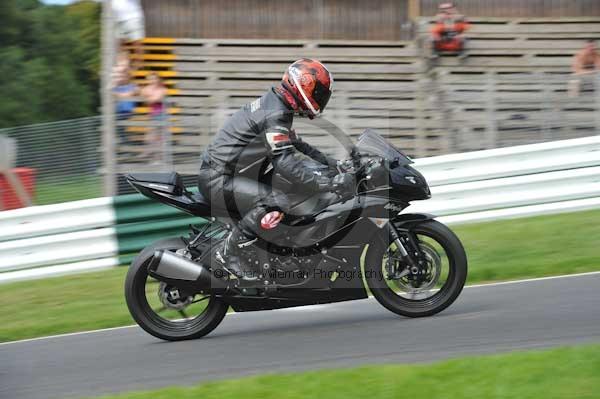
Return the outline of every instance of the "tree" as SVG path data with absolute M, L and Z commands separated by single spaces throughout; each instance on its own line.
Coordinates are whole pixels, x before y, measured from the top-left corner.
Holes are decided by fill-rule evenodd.
M 92 1 L 83 1 L 67 6 L 46 6 L 35 0 L 0 0 L 0 35 L 1 39 L 0 46 L 0 92 L 4 94 L 0 102 L 0 127 L 4 127 L 73 118 L 96 114 L 99 102 L 99 73 L 100 5 Z
M 0 48 L 0 57 L 3 61 L 0 64 L 0 90 L 3 94 L 0 104 L 0 127 L 8 127 L 23 124 L 35 123 L 43 120 L 42 111 L 41 98 L 39 94 L 42 81 L 40 77 L 41 71 L 45 71 L 45 65 L 42 65 L 42 60 L 34 60 L 26 61 L 24 49 L 14 46 L 9 47 Z
M 20 27 L 20 16 L 14 0 L 10 0 L 0 1 L 0 21 L 3 21 L 0 25 L 0 48 L 14 44 L 17 40 Z

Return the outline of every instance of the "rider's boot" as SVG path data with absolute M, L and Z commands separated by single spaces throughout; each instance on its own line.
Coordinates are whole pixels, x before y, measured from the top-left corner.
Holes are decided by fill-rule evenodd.
M 226 239 L 223 248 L 222 255 L 219 250 L 217 253 L 217 259 L 224 263 L 224 267 L 232 273 L 239 279 L 250 281 L 258 280 L 258 275 L 252 267 L 252 263 L 243 262 L 240 257 L 241 253 L 241 249 L 255 242 L 256 238 L 249 237 L 246 235 L 235 226 Z

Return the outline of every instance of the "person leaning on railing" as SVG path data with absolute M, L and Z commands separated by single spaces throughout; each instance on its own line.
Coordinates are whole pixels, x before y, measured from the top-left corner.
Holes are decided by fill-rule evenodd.
M 129 119 L 133 113 L 136 103 L 134 98 L 138 92 L 138 87 L 130 81 L 130 68 L 127 53 L 121 53 L 117 58 L 117 63 L 113 69 L 112 78 L 112 91 L 115 97 L 116 107 L 115 111 L 117 123 L 117 131 L 121 144 L 125 144 L 129 142 L 126 132 L 126 127 L 118 123 L 120 121 L 125 121 Z
M 598 52 L 596 44 L 594 40 L 588 40 L 583 48 L 573 56 L 572 71 L 574 78 L 569 83 L 569 96 L 572 97 L 578 96 L 582 88 L 582 84 L 586 76 L 592 75 L 600 71 L 600 55 Z
M 434 24 L 431 28 L 431 35 L 433 54 L 436 55 L 440 53 L 453 53 L 463 55 L 466 40 L 464 34 L 469 28 L 469 23 L 464 15 L 459 14 L 454 3 L 450 2 L 440 3 Z
M 167 94 L 167 89 L 163 81 L 157 73 L 153 72 L 148 75 L 147 79 L 148 83 L 141 91 L 141 95 L 149 108 L 151 122 L 153 123 L 145 137 L 146 148 L 142 154 L 145 157 L 151 157 L 154 161 L 158 161 L 161 152 L 160 148 L 165 139 L 166 117 L 166 110 L 165 101 Z

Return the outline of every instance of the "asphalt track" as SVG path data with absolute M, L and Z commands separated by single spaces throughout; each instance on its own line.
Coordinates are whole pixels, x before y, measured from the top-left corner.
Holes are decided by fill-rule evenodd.
M 430 318 L 410 319 L 399 317 L 385 310 L 374 299 L 286 310 L 229 315 L 213 333 L 201 340 L 172 343 L 161 342 L 135 327 L 108 330 L 0 345 L 0 399 L 41 398 L 45 399 L 92 396 L 113 392 L 153 388 L 262 373 L 349 366 L 372 363 L 423 362 L 465 355 L 557 346 L 600 341 L 600 273 L 580 276 L 519 282 L 467 288 L 453 306 L 441 314 Z

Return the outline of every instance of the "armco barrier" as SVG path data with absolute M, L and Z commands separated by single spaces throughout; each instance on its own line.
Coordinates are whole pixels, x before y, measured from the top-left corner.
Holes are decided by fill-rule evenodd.
M 431 186 L 435 186 L 493 179 L 503 177 L 527 175 L 551 171 L 573 169 L 600 165 L 600 136 L 593 136 L 578 139 L 557 141 L 544 143 L 454 154 L 425 158 L 416 160 L 416 166 L 426 177 Z
M 440 220 L 449 223 L 460 223 L 600 208 L 600 136 L 420 159 L 416 160 L 415 167 L 423 173 L 432 187 L 432 200 L 413 203 L 409 209 L 413 212 L 428 212 L 441 216 Z M 107 268 L 126 263 L 147 244 L 160 238 L 187 233 L 189 224 L 203 223 L 201 219 L 192 217 L 176 209 L 150 200 L 139 195 L 128 195 L 112 198 L 101 198 L 56 205 L 35 207 L 0 213 L 0 282 L 37 278 Z
M 175 209 L 150 200 L 140 195 L 135 194 L 116 197 L 79 201 L 62 204 L 35 207 L 0 213 L 0 282 L 42 277 L 47 275 L 64 274 L 71 272 L 96 270 L 130 262 L 134 255 L 148 243 L 167 236 L 184 234 L 191 223 L 197 224 L 202 223 L 201 219 L 195 218 Z
M 578 199 L 600 197 L 600 167 L 584 168 L 550 172 L 480 181 L 461 183 L 432 187 L 432 199 L 416 203 L 410 208 L 414 211 L 431 212 L 441 216 L 461 214 L 483 210 L 511 208 L 522 206 L 566 201 Z
M 87 230 L 102 227 L 112 227 L 115 223 L 115 217 L 112 198 L 99 198 L 52 205 L 39 206 L 3 212 L 0 212 L 0 242 L 24 238 L 29 239 L 34 237 Z

